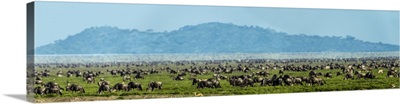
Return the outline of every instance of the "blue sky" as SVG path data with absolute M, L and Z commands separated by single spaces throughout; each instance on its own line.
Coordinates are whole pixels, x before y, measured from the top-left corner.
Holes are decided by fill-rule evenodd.
M 301 34 L 327 36 L 343 36 L 350 35 L 362 40 L 373 42 L 379 42 L 393 44 L 399 44 L 399 11 L 378 11 L 356 10 L 308 9 L 267 8 L 245 7 L 231 7 L 209 6 L 188 6 L 166 5 L 123 4 L 89 3 L 53 2 L 36 2 L 35 7 L 35 47 L 51 43 L 56 40 L 64 39 L 69 35 L 73 35 L 87 28 L 97 26 L 115 26 L 124 29 L 134 29 L 143 30 L 152 29 L 155 31 L 168 31 L 175 30 L 186 25 L 194 25 L 209 22 L 215 22 L 232 23 L 238 25 L 251 25 L 274 29 L 278 31 L 286 32 L 290 34 Z

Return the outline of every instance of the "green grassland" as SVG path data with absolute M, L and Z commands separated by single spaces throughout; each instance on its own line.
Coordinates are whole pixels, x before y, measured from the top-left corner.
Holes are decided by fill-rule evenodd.
M 132 81 L 135 82 L 141 83 L 143 87 L 143 92 L 135 89 L 128 92 L 126 91 L 122 91 L 106 92 L 102 94 L 97 94 L 98 87 L 97 83 L 101 77 L 111 82 L 111 86 L 117 83 L 123 82 L 123 77 L 119 76 L 121 75 L 113 76 L 105 71 L 108 69 L 126 69 L 125 66 L 119 68 L 117 66 L 104 68 L 98 67 L 85 68 L 87 67 L 69 68 L 46 68 L 51 70 L 51 76 L 47 78 L 42 78 L 43 82 L 53 81 L 58 83 L 61 87 L 65 87 L 68 81 L 82 86 L 86 89 L 86 93 L 62 91 L 63 95 L 49 94 L 51 95 L 34 95 L 36 102 L 46 102 L 69 101 L 96 100 L 128 99 L 160 98 L 181 97 L 194 97 L 194 92 L 201 93 L 205 96 L 237 95 L 250 94 L 261 94 L 284 93 L 311 92 L 336 91 L 355 90 L 382 89 L 387 89 L 392 88 L 391 84 L 395 84 L 397 89 L 399 84 L 399 78 L 386 78 L 386 73 L 388 69 L 384 69 L 384 74 L 378 74 L 378 69 L 373 69 L 373 73 L 377 76 L 375 79 L 357 79 L 343 80 L 344 76 L 336 76 L 336 72 L 341 72 L 341 69 L 328 69 L 316 70 L 316 72 L 321 72 L 323 73 L 332 72 L 334 78 L 326 78 L 321 76 L 326 82 L 327 84 L 320 86 L 317 85 L 313 86 L 305 85 L 283 86 L 260 86 L 260 83 L 256 83 L 254 87 L 245 87 L 231 86 L 227 80 L 220 80 L 221 86 L 223 88 L 196 88 L 197 85 L 192 85 L 192 80 L 189 80 L 190 74 L 184 76 L 185 80 L 178 81 L 172 79 L 178 75 L 176 74 L 171 74 L 166 71 L 159 70 L 160 73 L 156 74 L 145 75 L 145 79 L 134 79 L 135 75 L 131 75 Z M 105 74 L 102 74 L 96 78 L 96 83 L 90 84 L 86 83 L 81 77 L 75 77 L 75 75 L 69 78 L 65 75 L 68 70 L 81 70 L 81 72 L 89 70 L 97 71 L 101 71 Z M 183 66 L 167 65 L 145 66 L 135 67 L 137 66 L 130 66 L 130 69 L 143 69 L 147 70 L 153 68 L 158 69 L 169 66 L 174 69 L 178 67 L 181 69 L 191 67 L 188 64 Z M 147 84 L 152 81 L 159 81 L 163 82 L 163 86 L 161 90 L 156 89 L 153 91 L 146 91 Z M 309 71 L 299 72 L 295 72 L 285 71 L 285 74 L 292 76 L 308 76 Z M 196 78 L 206 79 L 212 77 L 214 73 L 210 72 L 202 75 L 197 75 Z M 251 72 L 246 73 L 242 72 L 234 72 L 230 74 L 221 74 L 226 76 L 251 74 Z M 273 74 L 278 74 L 279 68 L 277 69 L 269 69 L 271 74 L 268 78 L 271 78 Z M 56 76 L 56 72 L 60 70 L 64 72 L 62 77 Z M 252 73 L 253 72 L 263 71 L 261 69 L 251 68 Z M 205 66 L 204 63 L 198 63 L 194 66 Z M 230 61 L 229 65 L 235 66 L 238 64 Z M 310 64 L 308 63 L 294 63 L 297 65 Z M 210 64 L 208 66 L 215 67 L 219 64 Z M 36 68 L 37 71 L 42 71 L 44 68 Z M 310 65 L 325 64 L 323 63 L 313 63 Z M 125 85 L 131 81 L 126 81 Z M 344 62 L 338 62 L 339 64 Z M 252 65 L 258 65 L 257 63 Z

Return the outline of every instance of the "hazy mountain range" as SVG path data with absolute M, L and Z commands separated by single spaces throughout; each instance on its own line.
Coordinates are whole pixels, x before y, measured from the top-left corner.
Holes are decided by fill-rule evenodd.
M 399 45 L 375 43 L 359 40 L 350 36 L 343 37 L 310 35 L 300 34 L 294 35 L 276 31 L 272 29 L 255 26 L 239 26 L 234 24 L 226 23 L 211 22 L 190 26 L 185 26 L 176 30 L 168 32 L 155 32 L 151 30 L 144 31 L 140 31 L 136 29 L 120 29 L 116 27 L 110 27 L 106 26 L 100 27 L 94 27 L 88 28 L 79 33 L 70 36 L 62 40 L 58 40 L 53 43 L 36 48 L 35 53 L 38 54 L 121 54 L 144 53 L 255 53 L 278 52 L 372 52 L 395 51 L 399 51 Z

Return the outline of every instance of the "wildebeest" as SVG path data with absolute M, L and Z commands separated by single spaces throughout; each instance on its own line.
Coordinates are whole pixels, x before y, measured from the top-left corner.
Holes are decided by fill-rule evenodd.
M 261 81 L 260 86 L 272 85 L 270 84 L 272 84 L 272 80 L 267 78 L 265 78 Z
M 43 84 L 43 81 L 41 80 L 35 80 L 35 84 Z
M 309 77 L 312 77 L 317 76 L 317 73 L 313 70 L 309 72 Z
M 106 81 L 100 81 L 99 84 L 99 88 L 97 92 L 99 93 L 97 94 L 101 94 L 103 92 L 107 91 L 111 92 L 111 88 L 109 86 L 110 83 Z
M 283 70 L 279 70 L 279 74 L 284 74 L 284 71 Z
M 221 88 L 220 83 L 217 79 L 208 79 L 204 80 L 200 80 L 197 84 L 198 84 L 197 88 Z
M 364 78 L 368 78 L 371 79 L 375 78 L 375 76 L 372 72 L 368 71 L 370 72 L 367 72 Z
M 43 95 L 45 90 L 47 89 L 40 87 L 42 86 L 36 86 L 33 90 L 33 92 L 37 95 Z
M 127 81 L 127 80 L 131 81 L 131 77 L 129 76 L 124 76 L 123 79 L 123 81 Z
M 94 83 L 95 82 L 95 78 L 94 77 L 90 77 L 86 79 L 87 83 Z
M 321 79 L 323 78 L 315 77 L 310 77 L 309 82 L 308 80 L 309 84 L 314 85 L 322 85 L 326 84 L 325 80 Z
M 155 88 L 158 88 L 160 91 L 162 88 L 162 82 L 157 81 L 153 81 L 149 83 L 148 86 L 147 90 L 150 90 L 150 88 L 152 92 Z
M 340 76 L 344 73 L 341 72 L 337 72 L 336 76 Z
M 178 75 L 178 76 L 175 77 L 174 80 L 184 80 L 184 78 L 183 77 Z
M 350 79 L 348 78 L 354 79 L 354 75 L 350 73 L 346 73 L 344 77 L 345 80 Z
M 111 89 L 111 90 L 122 91 L 120 90 L 127 91 L 128 91 L 128 85 L 124 84 L 124 82 L 120 83 L 118 83 L 114 85 Z
M 138 78 L 143 79 L 144 79 L 144 76 L 142 74 L 138 73 L 137 74 L 135 77 L 135 79 L 140 79 Z
M 85 93 L 85 89 L 81 86 L 76 84 L 69 85 L 69 83 L 68 83 L 65 89 L 67 90 L 65 91 L 71 91 L 75 92 L 80 91 L 81 93 Z
M 45 88 L 46 86 L 44 93 L 45 94 L 50 94 L 55 93 L 61 95 L 62 95 L 61 89 L 62 90 L 63 90 L 57 83 L 51 82 L 49 82 L 45 84 Z
M 325 74 L 325 77 L 330 78 L 332 78 L 332 74 L 333 73 L 329 72 Z
M 398 72 L 397 72 L 394 70 L 390 69 L 387 73 L 386 78 L 389 77 L 399 77 Z
M 193 78 L 192 81 L 192 85 L 194 85 L 200 82 L 201 80 L 202 79 Z
M 132 90 L 136 88 L 141 91 L 142 91 L 142 85 L 140 83 L 134 82 L 129 82 L 128 85 L 128 90 L 129 92 L 132 88 Z

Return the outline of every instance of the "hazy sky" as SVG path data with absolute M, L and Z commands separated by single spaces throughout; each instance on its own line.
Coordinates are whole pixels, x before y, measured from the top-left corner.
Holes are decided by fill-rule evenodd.
M 286 32 L 290 34 L 301 34 L 327 36 L 343 36 L 350 35 L 362 40 L 374 42 L 378 42 L 394 44 L 399 44 L 399 11 L 377 11 L 355 10 L 300 9 L 270 8 L 242 7 L 228 7 L 206 6 L 186 6 L 166 5 L 122 4 L 88 3 L 45 2 L 36 2 L 35 7 L 35 47 L 51 43 L 56 40 L 60 39 L 64 39 L 69 35 L 73 35 L 87 28 L 95 26 L 116 26 L 123 29 L 134 29 L 143 30 L 152 29 L 155 31 L 168 31 L 175 30 L 186 25 L 194 25 L 209 22 L 215 22 L 232 23 L 238 25 L 251 25 L 274 29 L 278 31 Z

